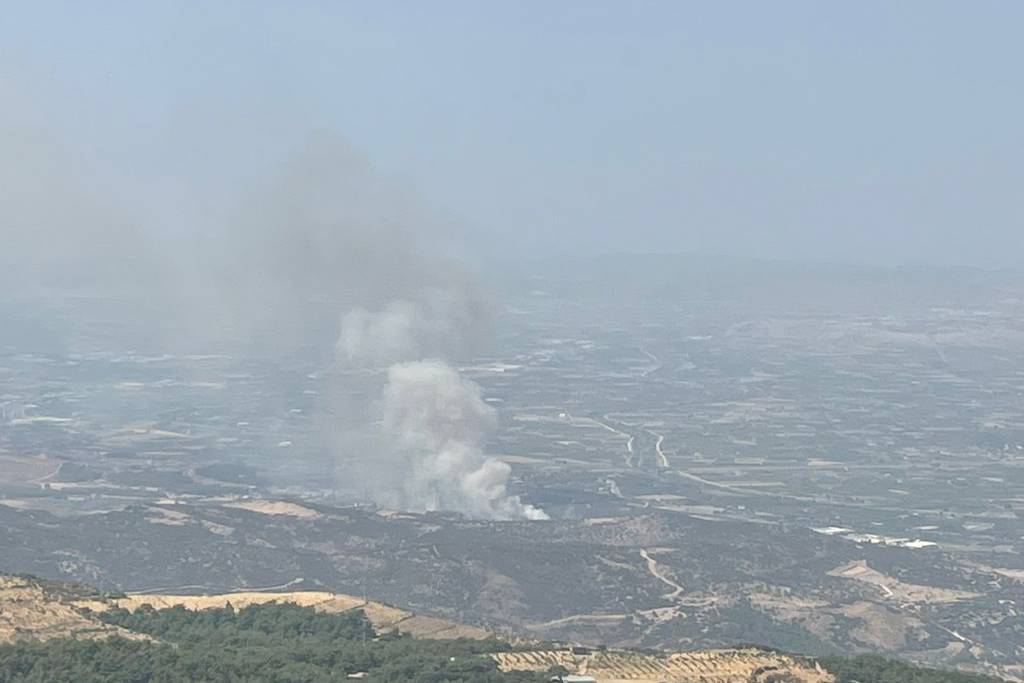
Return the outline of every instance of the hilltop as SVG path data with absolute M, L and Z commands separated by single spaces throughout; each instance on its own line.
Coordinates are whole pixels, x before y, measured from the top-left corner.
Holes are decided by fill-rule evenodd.
M 416 614 L 387 605 L 349 595 L 320 591 L 268 592 L 244 591 L 210 595 L 131 594 L 103 593 L 73 583 L 50 581 L 24 576 L 0 575 L 0 643 L 22 640 L 48 640 L 58 638 L 91 639 L 118 636 L 131 639 L 145 639 L 149 637 L 104 622 L 100 617 L 110 610 L 123 609 L 133 612 L 143 607 L 161 610 L 179 606 L 192 611 L 231 607 L 235 609 L 275 603 L 307 607 L 321 613 L 338 614 L 360 609 L 378 633 L 394 633 L 427 639 L 487 639 L 494 635 L 480 628 Z

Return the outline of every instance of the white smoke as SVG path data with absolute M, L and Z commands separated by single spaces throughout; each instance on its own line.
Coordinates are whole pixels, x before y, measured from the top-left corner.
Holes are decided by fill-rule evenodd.
M 504 520 L 519 519 L 541 520 L 549 518 L 542 510 L 522 502 L 518 496 L 510 495 L 507 489 L 510 469 L 506 463 L 483 456 L 482 445 L 485 435 L 495 427 L 495 411 L 482 400 L 480 386 L 461 377 L 455 369 L 442 361 L 431 360 L 396 364 L 390 367 L 380 403 L 382 428 L 390 441 L 386 448 L 391 465 L 406 473 L 402 481 L 402 500 L 405 508 L 424 511 L 455 510 L 473 517 Z
M 390 365 L 374 418 L 379 431 L 369 439 L 376 456 L 369 464 L 372 486 L 366 491 L 380 503 L 415 511 L 453 510 L 473 517 L 491 519 L 548 519 L 546 514 L 507 492 L 511 468 L 502 461 L 484 456 L 482 444 L 496 424 L 495 411 L 482 399 L 480 386 L 461 377 L 455 368 L 437 357 L 448 356 L 472 336 L 469 332 L 480 315 L 473 297 L 462 295 L 456 290 L 429 288 L 415 300 L 398 299 L 373 312 L 359 307 L 343 316 L 336 349 L 340 362 L 346 366 L 367 367 Z
M 366 410 L 366 400 L 349 399 L 339 412 L 353 425 L 341 428 L 341 457 L 338 463 L 339 475 L 378 503 L 415 511 L 453 511 L 484 519 L 547 519 L 547 514 L 508 492 L 511 468 L 500 460 L 485 457 L 482 443 L 495 426 L 495 412 L 482 400 L 479 385 L 464 379 L 444 360 L 467 356 L 479 341 L 489 316 L 478 287 L 466 271 L 433 250 L 434 233 L 428 221 L 415 221 L 422 229 L 408 228 L 410 216 L 388 221 L 390 202 L 368 202 L 364 193 L 352 193 L 362 199 L 363 214 L 374 220 L 341 221 L 342 229 L 319 227 L 336 225 L 334 221 L 317 221 L 306 232 L 315 248 L 298 260 L 301 284 L 312 264 L 324 262 L 324 253 L 342 253 L 346 272 L 359 273 L 352 286 L 346 287 L 356 303 L 341 317 L 334 350 L 341 369 L 389 367 L 384 384 L 377 373 L 353 373 L 351 384 L 371 382 L 370 391 L 379 394 L 375 412 Z M 324 212 L 328 218 L 351 211 L 348 203 Z M 324 273 L 333 273 L 334 261 L 325 263 Z M 379 223 L 389 228 L 382 234 L 371 227 Z M 346 249 L 334 249 L 338 241 Z
M 363 308 L 356 308 L 343 316 L 337 347 L 338 354 L 350 363 L 357 365 L 382 365 L 402 359 L 417 356 L 419 347 L 417 330 L 422 324 L 421 314 L 415 305 L 405 300 L 399 300 L 390 303 L 377 313 L 373 313 Z
M 292 159 L 240 195 L 209 204 L 206 197 L 189 197 L 172 208 L 155 199 L 157 212 L 145 202 L 127 209 L 103 190 L 110 184 L 84 161 L 76 161 L 46 127 L 34 125 L 35 115 L 15 115 L 17 108 L 0 83 L 0 188 L 0 288 L 19 293 L 54 289 L 63 299 L 65 288 L 145 301 L 145 338 L 172 350 L 215 347 L 241 352 L 320 355 L 332 345 L 343 368 L 382 367 L 403 361 L 464 356 L 472 350 L 488 320 L 487 308 L 471 273 L 451 258 L 459 231 L 437 218 L 412 192 L 378 175 L 368 160 L 335 134 L 312 135 Z M 376 384 L 358 390 L 382 393 L 383 418 L 367 411 L 364 393 L 353 399 L 352 381 L 333 384 L 324 399 L 324 421 L 342 444 L 332 465 L 379 502 L 398 502 L 409 509 L 457 511 L 483 518 L 538 518 L 544 514 L 508 494 L 509 466 L 483 456 L 481 445 L 495 418 L 472 383 L 463 382 L 448 365 L 429 364 L 392 367 L 386 387 L 377 373 L 351 373 Z
M 424 358 L 446 357 L 464 352 L 479 334 L 477 329 L 483 317 L 483 305 L 473 292 L 463 292 L 454 288 L 428 287 L 414 299 L 400 299 L 392 301 L 376 312 L 355 308 L 343 316 L 337 346 L 337 354 L 346 364 L 358 366 L 380 366 L 403 361 Z

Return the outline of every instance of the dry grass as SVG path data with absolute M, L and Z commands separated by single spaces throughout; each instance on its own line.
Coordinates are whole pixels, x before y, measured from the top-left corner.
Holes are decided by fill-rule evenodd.
M 8 576 L 0 576 L 0 642 L 28 639 L 45 640 L 64 637 L 87 639 L 103 638 L 116 635 L 132 639 L 147 639 L 148 637 L 106 624 L 84 612 L 78 605 L 64 600 L 59 596 L 45 590 L 38 581 Z
M 323 516 L 314 510 L 297 504 L 283 501 L 249 500 L 239 500 L 234 502 L 224 503 L 223 507 L 242 509 L 263 514 L 275 516 L 290 516 L 305 519 L 317 519 Z

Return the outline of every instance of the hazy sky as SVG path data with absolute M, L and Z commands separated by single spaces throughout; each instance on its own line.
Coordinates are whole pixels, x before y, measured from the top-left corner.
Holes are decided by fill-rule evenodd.
M 0 33 L 0 104 L 80 160 L 89 174 L 159 210 L 163 231 L 194 218 L 183 196 L 216 202 L 219 194 L 268 172 L 313 130 L 339 132 L 386 174 L 396 178 L 472 233 L 478 244 L 497 253 L 685 251 L 823 260 L 1016 265 L 1024 251 L 1024 2 L 597 2 L 553 1 L 177 2 L 4 2 Z

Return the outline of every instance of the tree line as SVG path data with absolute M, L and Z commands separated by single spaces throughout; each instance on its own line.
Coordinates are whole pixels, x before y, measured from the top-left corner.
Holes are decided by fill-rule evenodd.
M 106 622 L 153 639 L 133 640 L 117 637 L 99 640 L 58 639 L 47 641 L 22 641 L 0 646 L 0 683 L 339 683 L 361 674 L 374 683 L 542 683 L 565 670 L 541 672 L 501 672 L 490 654 L 515 648 L 500 640 L 418 640 L 392 633 L 378 634 L 361 609 L 332 615 L 291 604 L 268 603 L 235 610 L 230 604 L 223 608 L 194 611 L 179 607 L 158 610 L 145 606 L 133 612 L 118 608 L 96 615 Z M 816 659 L 842 683 L 998 683 L 998 679 L 962 672 L 927 669 L 873 655 L 850 657 L 827 656 Z

